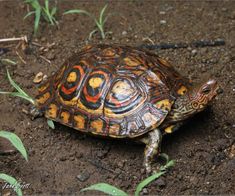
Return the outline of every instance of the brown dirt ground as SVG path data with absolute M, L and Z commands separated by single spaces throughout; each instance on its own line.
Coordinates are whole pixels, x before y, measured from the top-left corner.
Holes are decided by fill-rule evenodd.
M 199 48 L 192 52 L 193 48 L 171 50 L 159 50 L 155 52 L 175 65 L 181 73 L 197 82 L 211 77 L 216 79 L 224 89 L 224 93 L 217 98 L 209 109 L 193 118 L 175 133 L 164 137 L 162 147 L 162 151 L 168 154 L 171 158 L 176 160 L 176 164 L 169 172 L 146 188 L 144 194 L 184 195 L 189 194 L 235 194 L 235 157 L 234 131 L 235 127 L 235 68 L 234 64 L 235 56 L 234 40 L 235 30 L 235 1 L 195 2 L 170 2 L 153 1 L 110 1 L 108 11 L 114 14 L 108 19 L 106 29 L 113 33 L 103 42 L 97 34 L 92 42 L 120 43 L 136 46 L 146 42 L 144 38 L 148 37 L 156 43 L 165 42 L 175 42 L 222 38 L 226 41 L 226 46 Z M 29 188 L 22 191 L 27 195 L 34 194 L 66 194 L 79 193 L 80 189 L 99 182 L 106 182 L 121 188 L 129 193 L 133 193 L 136 185 L 144 178 L 142 165 L 144 147 L 128 141 L 117 141 L 101 139 L 83 135 L 70 128 L 57 124 L 55 131 L 48 128 L 45 118 L 39 118 L 33 121 L 23 110 L 28 110 L 30 105 L 19 99 L 0 96 L 0 129 L 14 131 L 23 141 L 28 151 L 29 157 L 29 162 L 25 162 L 19 154 L 8 156 L 0 156 L 0 170 L 13 176 L 23 183 L 30 183 Z M 99 0 L 99 3 L 91 2 L 59 1 L 58 6 L 59 30 L 44 23 L 40 27 L 38 39 L 32 39 L 43 45 L 55 43 L 47 52 L 40 51 L 35 45 L 25 56 L 26 64 L 23 64 L 13 50 L 1 56 L 17 61 L 17 65 L 7 66 L 14 79 L 31 95 L 36 95 L 36 87 L 32 81 L 35 75 L 40 71 L 48 75 L 59 67 L 64 60 L 87 43 L 88 34 L 95 28 L 93 23 L 88 17 L 75 15 L 62 16 L 63 11 L 80 7 L 96 14 L 105 3 Z M 22 20 L 26 12 L 26 7 L 22 1 L 0 1 L 0 38 L 15 37 L 26 35 L 32 38 L 33 18 Z M 6 78 L 5 66 L 0 64 L 0 89 L 10 90 L 11 88 Z M 77 179 L 78 175 L 88 176 L 83 183 Z M 41 59 L 40 54 L 51 60 L 51 65 Z M 165 20 L 167 24 L 161 24 L 160 20 Z M 2 48 L 10 44 L 0 44 Z

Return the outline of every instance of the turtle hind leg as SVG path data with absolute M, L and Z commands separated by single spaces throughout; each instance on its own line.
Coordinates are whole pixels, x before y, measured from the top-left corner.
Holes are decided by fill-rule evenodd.
M 141 139 L 142 142 L 146 144 L 145 150 L 144 153 L 144 164 L 147 173 L 154 173 L 154 170 L 152 170 L 152 166 L 151 165 L 154 157 L 158 154 L 160 150 L 159 150 L 161 142 L 162 136 L 162 135 L 159 129 L 155 129 L 155 130 L 149 132 L 147 136 Z

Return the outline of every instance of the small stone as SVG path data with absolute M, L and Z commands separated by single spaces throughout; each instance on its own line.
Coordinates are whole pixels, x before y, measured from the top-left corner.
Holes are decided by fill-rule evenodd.
M 194 48 L 191 52 L 192 56 L 196 56 L 197 54 L 197 50 L 195 49 Z
M 147 188 L 143 188 L 142 193 L 144 194 L 148 194 L 148 192 Z
M 44 73 L 41 72 L 37 73 L 34 79 L 33 78 L 33 82 L 36 84 L 39 84 L 43 79 L 43 74 Z
M 43 81 L 46 81 L 48 78 L 48 76 L 46 75 L 43 76 Z
M 166 20 L 160 20 L 160 24 L 166 24 L 167 23 Z
M 27 110 L 23 108 L 22 111 L 24 113 L 27 115 L 29 114 L 28 110 Z
M 78 175 L 77 174 L 77 178 L 80 182 L 84 182 L 89 179 L 90 175 L 88 172 L 84 172 L 82 173 Z
M 123 36 L 127 35 L 127 31 L 123 31 L 122 34 Z
M 160 11 L 159 14 L 161 15 L 165 15 L 167 13 L 164 11 Z

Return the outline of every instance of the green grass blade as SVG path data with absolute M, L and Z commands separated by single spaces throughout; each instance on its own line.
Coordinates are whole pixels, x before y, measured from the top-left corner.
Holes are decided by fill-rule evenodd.
M 166 172 L 164 171 L 160 172 L 159 172 L 155 174 L 154 174 L 151 176 L 150 176 L 142 181 L 142 182 L 139 183 L 137 187 L 134 195 L 137 196 L 139 196 L 139 194 L 145 186 L 146 186 L 153 181 L 158 178 Z
M 95 18 L 95 22 L 101 34 L 102 39 L 105 39 L 105 35 L 104 31 L 103 26 L 104 25 L 100 24 L 99 23 Z
M 86 191 L 94 191 L 94 190 L 103 192 L 104 193 L 114 196 L 128 196 L 128 194 L 121 190 L 111 185 L 104 183 L 97 183 L 99 184 L 95 184 L 81 190 L 81 192 Z
M 55 8 L 54 6 L 51 11 L 51 16 L 54 16 L 56 14 L 57 10 L 56 6 Z
M 15 187 L 14 190 L 17 194 L 18 196 L 22 196 L 22 191 L 19 185 L 19 184 L 16 179 L 6 174 L 0 173 L 0 179 L 4 180 L 5 181 L 11 185 Z
M 107 15 L 103 21 L 102 23 L 103 27 L 104 25 L 110 16 L 111 15 Z
M 91 31 L 89 35 L 89 38 L 87 39 L 91 40 L 92 37 L 95 32 L 97 32 L 96 28 L 95 30 Z
M 36 34 L 38 30 L 40 20 L 41 16 L 41 7 L 39 10 L 39 8 L 35 10 L 35 14 L 34 29 L 34 33 L 36 36 Z
M 9 59 L 0 59 L 1 63 L 4 63 L 2 64 L 6 63 L 12 65 L 16 65 L 17 63 L 16 62 Z
M 8 70 L 7 71 L 7 75 L 8 79 L 10 82 L 10 83 L 18 92 L 26 97 L 31 97 L 21 89 L 14 81 L 11 77 Z
M 35 102 L 32 98 L 21 94 L 22 93 L 16 92 L 8 92 L 0 91 L 0 94 L 4 94 L 16 97 L 19 97 L 24 99 L 28 101 L 34 105 L 35 103 Z
M 94 17 L 88 12 L 84 10 L 76 9 L 74 10 L 69 10 L 63 13 L 63 15 L 70 14 L 83 14 L 87 15 L 92 18 Z
M 49 10 L 49 1 L 48 0 L 44 0 L 45 2 L 45 7 L 48 12 Z
M 25 15 L 23 19 L 25 19 L 33 14 L 35 14 L 35 11 L 30 11 L 32 12 L 29 12 Z
M 21 140 L 16 134 L 9 132 L 1 130 L 0 131 L 0 137 L 2 137 L 10 141 L 15 148 L 19 151 L 26 160 L 27 162 L 28 160 L 27 153 L 25 148 Z
M 103 24 L 103 16 L 106 9 L 108 5 L 107 3 L 103 8 L 100 13 L 99 22 L 101 24 Z
M 175 161 L 173 160 L 169 160 L 171 161 L 168 161 L 166 165 L 160 167 L 160 171 L 164 171 L 171 167 L 173 167 L 175 165 Z
M 38 1 L 39 0 L 26 0 L 25 3 L 27 3 L 31 5 L 35 10 L 37 9 L 41 9 L 41 7 Z
M 53 121 L 49 119 L 47 119 L 47 123 L 48 125 L 51 129 L 55 129 L 55 126 Z

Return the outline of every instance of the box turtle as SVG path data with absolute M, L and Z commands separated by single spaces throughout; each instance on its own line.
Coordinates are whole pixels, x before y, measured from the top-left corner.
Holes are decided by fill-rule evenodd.
M 144 163 L 147 172 L 152 172 L 151 162 L 154 156 L 159 152 L 159 148 L 163 134 L 174 132 L 181 125 L 184 120 L 201 111 L 207 106 L 218 93 L 220 89 L 216 81 L 211 79 L 199 85 L 193 85 L 185 78 L 180 75 L 169 63 L 150 52 L 126 46 L 110 45 L 89 45 L 67 60 L 57 72 L 49 78 L 47 82 L 40 86 L 38 95 L 36 96 L 37 108 L 39 112 L 45 114 L 45 117 L 80 131 L 106 137 L 117 138 L 130 138 L 145 143 Z

